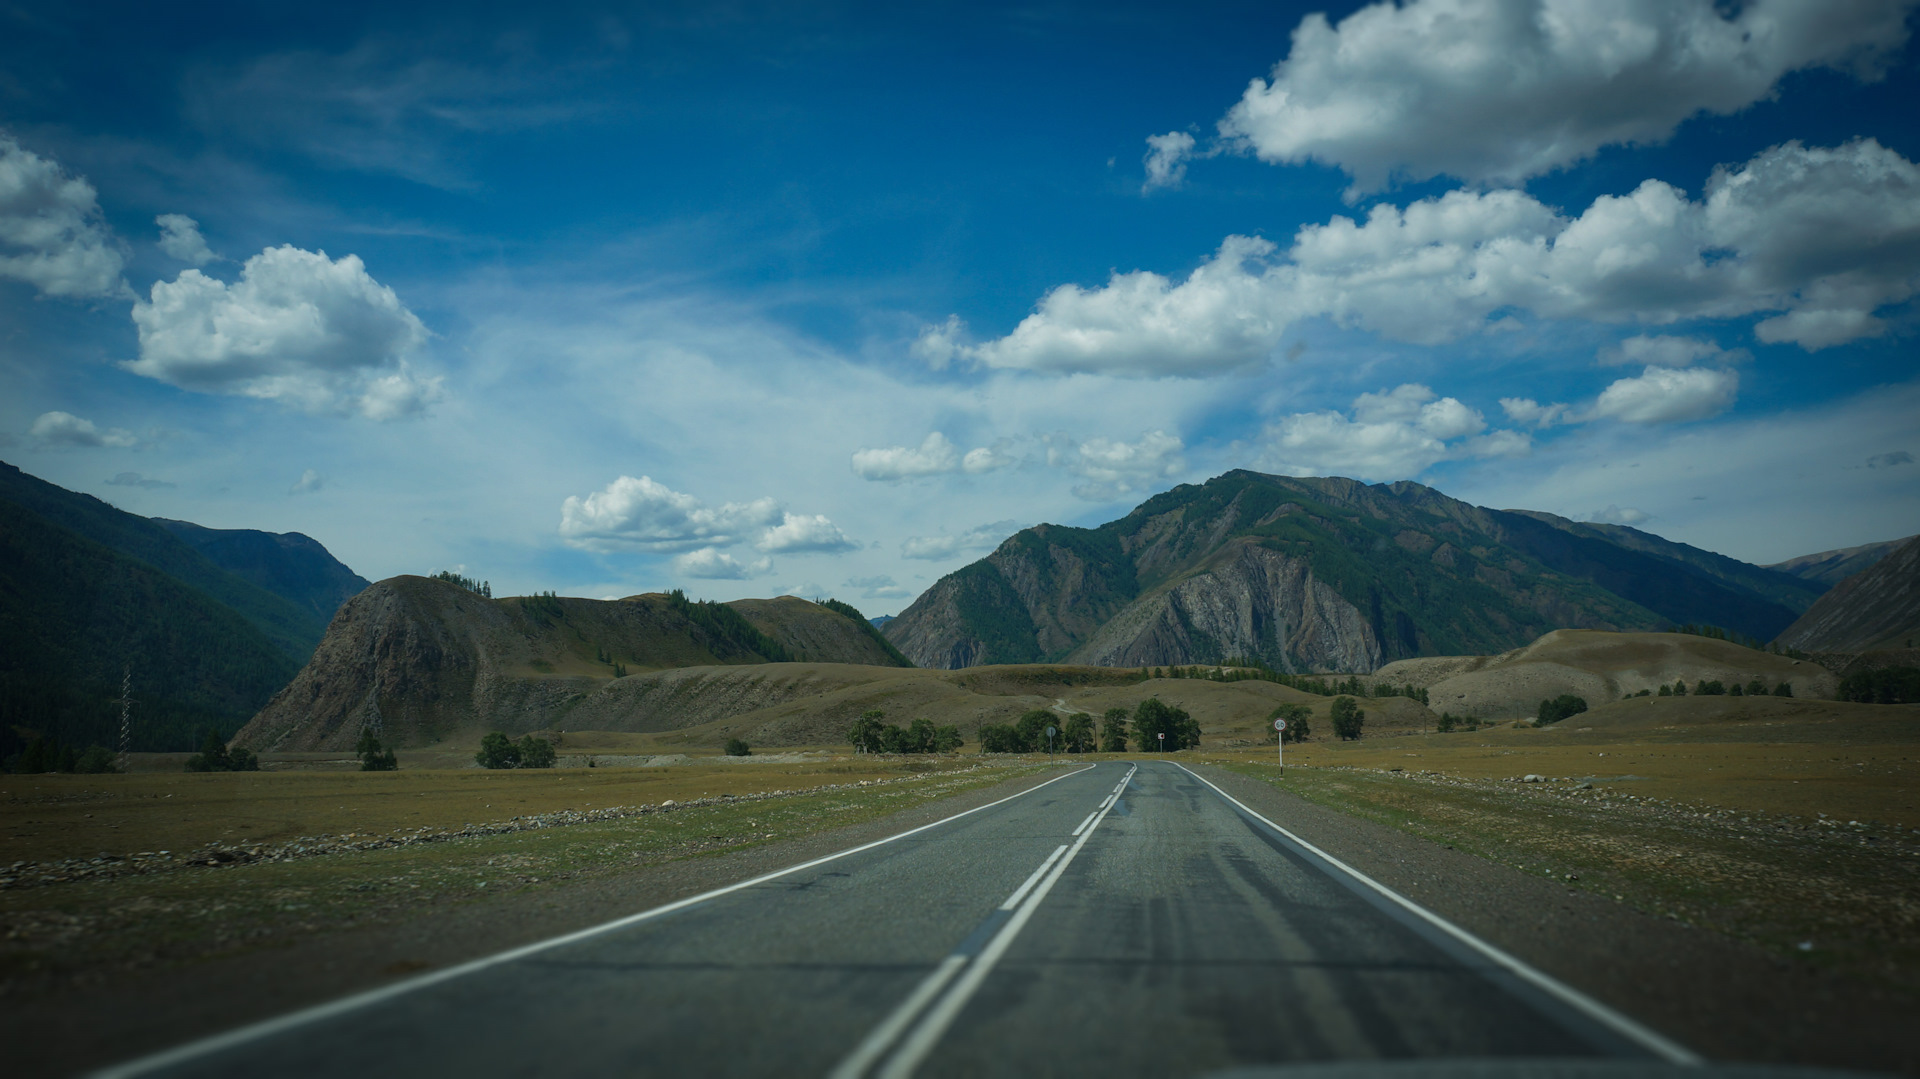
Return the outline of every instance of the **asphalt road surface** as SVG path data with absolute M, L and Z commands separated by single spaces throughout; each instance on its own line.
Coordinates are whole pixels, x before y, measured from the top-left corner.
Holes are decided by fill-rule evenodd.
M 1034 1075 L 1179 1076 L 1274 1065 L 1405 1060 L 1560 1061 L 1573 1072 L 1658 1071 L 1693 1060 L 1686 1050 L 1514 961 L 1348 870 L 1172 762 L 1105 762 L 923 829 L 574 935 L 430 975 L 132 1063 L 104 1074 L 255 1076 L 513 1075 L 924 1076 Z

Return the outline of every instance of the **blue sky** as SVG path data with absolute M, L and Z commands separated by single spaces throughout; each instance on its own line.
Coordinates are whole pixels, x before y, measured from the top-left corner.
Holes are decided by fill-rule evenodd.
M 1920 287 L 1920 72 L 1912 3 L 1416 3 L 1393 5 L 537 5 L 335 8 L 290 14 L 266 5 L 195 5 L 189 18 L 129 4 L 0 10 L 0 455 L 35 474 L 143 514 L 314 535 L 367 577 L 458 567 L 505 590 L 610 596 L 680 585 L 696 595 L 834 594 L 883 614 L 1027 523 L 1112 520 L 1152 493 L 1234 468 L 1423 482 L 1475 503 L 1615 521 L 1758 562 L 1920 532 L 1920 384 L 1913 296 Z

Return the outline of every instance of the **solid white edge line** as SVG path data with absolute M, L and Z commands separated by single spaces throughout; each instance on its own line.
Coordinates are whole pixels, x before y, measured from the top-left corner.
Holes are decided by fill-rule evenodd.
M 1067 849 L 1067 845 L 1059 845 L 1042 863 L 997 909 L 1004 911 L 1013 909 L 1042 877 L 1053 864 Z
M 182 1062 L 345 1013 L 450 980 L 662 916 L 731 893 L 894 842 L 1021 797 L 1096 766 L 1092 763 L 998 800 L 901 833 L 597 925 L 389 985 L 272 1018 L 89 1073 L 97 1079 L 120 1079 Z
M 1703 1058 L 1653 1030 L 1483 940 L 1403 896 L 1258 813 L 1184 765 L 1173 763 L 1240 809 L 1313 854 L 1527 982 L 1675 1065 L 1703 1065 Z
M 909 1079 L 951 1025 L 1074 859 L 1089 840 L 1106 814 L 1103 810 L 1098 820 L 1086 831 L 981 952 L 962 976 L 926 1013 L 898 1049 L 877 1074 L 877 1079 Z M 1139 766 L 1133 765 L 1129 778 Z
M 869 1034 L 847 1058 L 829 1074 L 828 1079 L 858 1079 L 874 1061 L 884 1054 L 901 1032 L 967 961 L 967 955 L 949 954 L 920 984 L 901 1006 Z

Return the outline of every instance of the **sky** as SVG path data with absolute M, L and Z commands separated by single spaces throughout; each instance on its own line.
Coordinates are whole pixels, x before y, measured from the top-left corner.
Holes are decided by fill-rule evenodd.
M 611 597 L 678 587 L 699 598 L 830 594 L 882 615 L 1030 524 L 1099 525 L 1158 492 L 1235 469 L 1424 483 L 1470 503 L 1624 524 L 1756 563 L 1920 533 L 1920 121 L 1915 2 L 1404 0 L 1399 4 L 558 3 L 532 5 L 0 4 L 0 459 L 138 514 L 313 536 L 368 579 L 452 569 L 515 592 Z

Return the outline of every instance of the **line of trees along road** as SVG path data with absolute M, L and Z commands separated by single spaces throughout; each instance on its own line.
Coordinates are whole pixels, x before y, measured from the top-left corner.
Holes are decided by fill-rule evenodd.
M 1198 723 L 1184 710 L 1150 697 L 1140 703 L 1131 715 L 1123 708 L 1109 709 L 1097 722 L 1091 713 L 1078 712 L 1063 716 L 1046 709 L 1031 710 L 1009 725 L 983 725 L 980 730 L 981 752 L 1027 753 L 1048 751 L 1046 731 L 1049 726 L 1057 728 L 1051 749 L 1065 753 L 1108 752 L 1127 752 L 1130 747 L 1140 752 L 1175 751 L 1199 746 L 1200 730 Z

